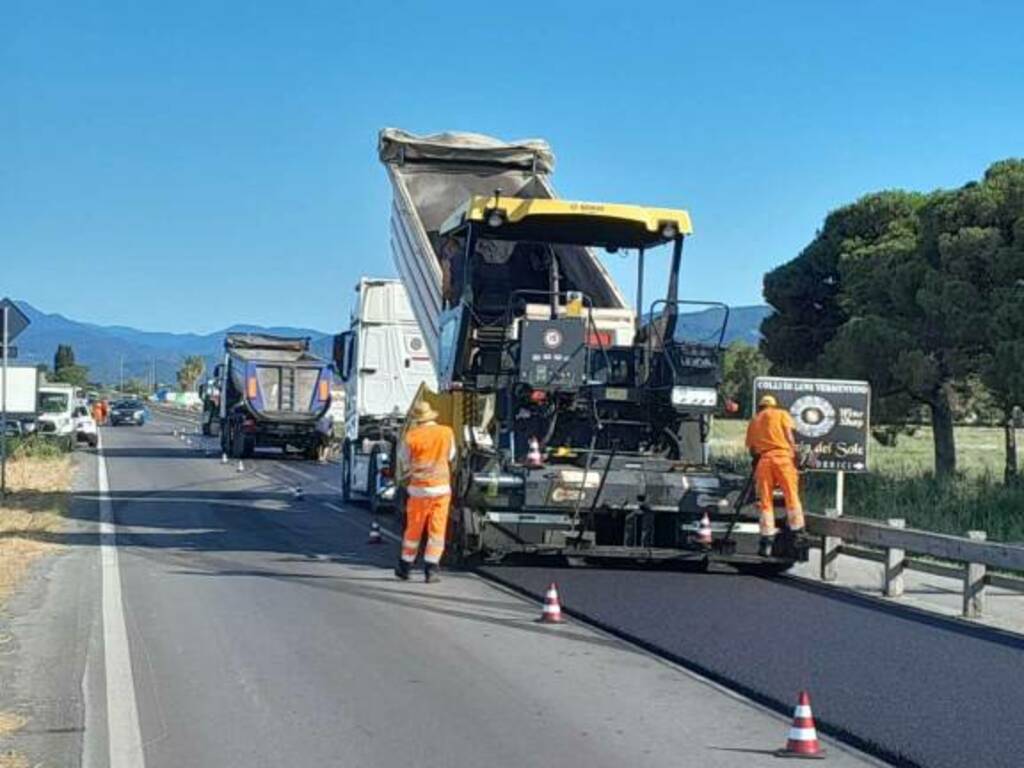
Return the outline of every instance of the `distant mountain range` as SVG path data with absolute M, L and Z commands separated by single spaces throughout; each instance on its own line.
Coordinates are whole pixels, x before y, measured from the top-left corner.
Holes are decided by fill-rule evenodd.
M 26 302 L 18 301 L 18 305 L 31 321 L 31 325 L 16 341 L 19 364 L 45 364 L 50 367 L 58 344 L 71 344 L 78 364 L 88 366 L 90 380 L 114 385 L 120 380 L 122 360 L 125 380 L 133 378 L 149 381 L 155 368 L 156 382 L 174 384 L 178 368 L 187 355 L 202 355 L 211 369 L 220 355 L 225 334 L 229 332 L 260 332 L 286 336 L 309 336 L 315 353 L 330 358 L 332 335 L 319 330 L 297 327 L 267 327 L 252 325 L 237 325 L 206 335 L 143 331 L 125 326 L 105 326 L 75 321 L 58 314 L 44 313 Z M 743 341 L 756 345 L 760 337 L 760 323 L 772 311 L 770 307 L 760 305 L 731 308 L 724 342 Z M 676 336 L 690 340 L 712 340 L 716 338 L 724 316 L 723 310 L 713 309 L 681 314 Z
M 88 366 L 90 380 L 116 385 L 120 378 L 123 359 L 125 380 L 133 378 L 149 381 L 155 368 L 157 383 L 173 384 L 183 359 L 191 355 L 202 355 L 210 370 L 221 353 L 224 336 L 229 332 L 260 332 L 286 336 L 310 336 L 315 353 L 330 357 L 331 335 L 317 330 L 295 327 L 267 327 L 252 325 L 237 325 L 206 335 L 143 331 L 125 326 L 104 326 L 72 320 L 62 315 L 45 313 L 22 301 L 17 301 L 19 308 L 29 317 L 31 324 L 14 343 L 18 350 L 17 364 L 43 364 L 52 367 L 57 344 L 69 344 L 73 347 L 77 364 Z

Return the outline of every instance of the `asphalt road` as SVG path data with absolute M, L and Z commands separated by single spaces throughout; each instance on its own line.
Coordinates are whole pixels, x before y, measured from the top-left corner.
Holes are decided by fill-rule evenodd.
M 109 494 L 102 493 L 103 473 L 91 454 L 80 455 L 81 475 L 95 470 L 99 482 L 78 487 L 69 530 L 60 537 L 66 552 L 39 568 L 11 610 L 12 653 L 0 659 L 4 706 L 28 714 L 30 726 L 4 743 L 46 766 L 347 766 L 393 768 L 409 766 L 742 766 L 772 765 L 788 729 L 788 718 L 773 714 L 641 649 L 574 621 L 554 628 L 537 624 L 539 605 L 472 574 L 449 573 L 439 586 L 397 582 L 390 573 L 397 545 L 369 546 L 367 513 L 339 506 L 333 469 L 268 457 L 247 462 L 243 472 L 221 463 L 211 441 L 175 439 L 162 416 L 146 427 L 103 430 Z M 872 764 L 861 756 L 830 743 L 830 762 L 840 766 Z M 97 533 L 102 521 L 113 525 L 117 536 Z M 295 484 L 303 485 L 305 499 L 293 496 Z

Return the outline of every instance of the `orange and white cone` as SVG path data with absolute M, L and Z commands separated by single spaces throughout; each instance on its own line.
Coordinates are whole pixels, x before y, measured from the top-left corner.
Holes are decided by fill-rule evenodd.
M 560 601 L 555 583 L 551 583 L 545 595 L 545 600 L 540 620 L 543 623 L 562 623 L 563 620 Z
M 368 544 L 382 544 L 383 542 L 379 524 L 375 520 L 371 524 L 368 540 Z
M 712 531 L 709 517 L 706 511 L 700 521 L 696 537 L 696 542 L 702 546 L 709 547 L 712 543 Z
M 532 467 L 539 467 L 543 465 L 543 459 L 540 450 L 539 441 L 534 437 L 530 437 L 528 444 L 528 452 L 526 458 L 526 465 Z
M 820 746 L 812 713 L 808 691 L 800 691 L 798 702 L 794 710 L 793 723 L 790 729 L 786 747 L 775 752 L 775 756 L 808 759 L 820 759 L 825 757 L 825 752 Z

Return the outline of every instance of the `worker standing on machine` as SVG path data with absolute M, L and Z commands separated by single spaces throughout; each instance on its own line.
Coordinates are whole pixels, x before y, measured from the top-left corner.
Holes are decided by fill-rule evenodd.
M 776 487 L 781 488 L 784 496 L 788 528 L 795 534 L 801 535 L 804 530 L 804 515 L 799 493 L 799 479 L 797 467 L 797 446 L 793 435 L 794 423 L 789 411 L 778 407 L 777 398 L 767 393 L 758 400 L 758 412 L 747 427 L 746 445 L 754 462 L 754 478 L 759 502 L 761 535 L 759 554 L 766 557 L 771 555 L 776 533 L 773 496 Z
M 400 558 L 394 572 L 399 579 L 408 580 L 411 567 L 416 558 L 424 533 L 428 536 L 424 550 L 425 579 L 428 584 L 439 581 L 438 571 L 445 544 L 451 495 L 451 466 L 455 456 L 454 434 L 449 427 L 437 423 L 438 414 L 428 403 L 420 401 L 413 407 L 410 426 L 403 439 L 399 451 L 398 466 L 406 493 L 406 521 Z

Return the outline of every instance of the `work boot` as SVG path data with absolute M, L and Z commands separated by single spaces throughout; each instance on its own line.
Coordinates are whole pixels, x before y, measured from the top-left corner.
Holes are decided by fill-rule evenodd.
M 400 559 L 394 570 L 394 573 L 399 580 L 408 581 L 410 577 L 410 567 L 408 563 Z
M 441 581 L 441 578 L 439 574 L 439 569 L 438 565 L 428 564 L 425 567 L 425 582 L 429 584 L 437 583 Z
M 773 549 L 775 538 L 774 536 L 761 536 L 759 543 L 758 552 L 759 556 L 764 557 L 771 557 Z

